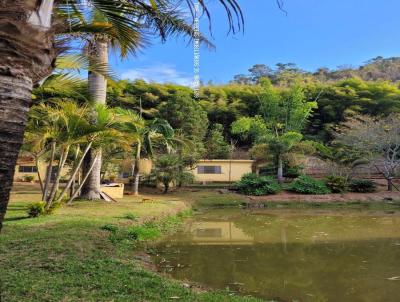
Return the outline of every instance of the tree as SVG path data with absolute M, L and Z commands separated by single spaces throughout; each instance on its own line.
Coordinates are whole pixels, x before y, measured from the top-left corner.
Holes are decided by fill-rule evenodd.
M 64 1 L 44 0 L 39 1 L 5 0 L 0 2 L 0 10 L 2 14 L 0 30 L 0 40 L 3 46 L 0 50 L 0 164 L 0 180 L 1 184 L 0 193 L 0 231 L 6 211 L 13 179 L 13 175 L 18 155 L 23 139 L 24 130 L 26 125 L 31 98 L 32 87 L 44 78 L 51 74 L 54 67 L 54 61 L 61 48 L 57 49 L 60 44 L 54 41 L 55 33 L 59 31 L 65 32 L 64 28 L 72 25 L 68 20 L 68 15 L 57 9 L 61 7 L 68 8 L 67 12 L 71 12 L 89 4 L 95 7 L 110 19 L 123 21 L 124 17 L 121 13 L 130 5 L 137 4 L 152 10 L 157 13 L 158 8 L 170 2 L 158 0 L 151 1 L 150 7 L 146 1 L 134 0 L 125 1 L 111 0 L 72 0 Z M 228 14 L 229 28 L 234 32 L 241 29 L 243 22 L 243 17 L 240 7 L 236 1 L 219 0 Z M 206 15 L 210 19 L 211 14 L 204 1 L 199 1 L 200 5 Z M 194 11 L 194 1 L 189 0 L 185 2 Z
M 202 157 L 205 150 L 203 141 L 207 133 L 208 121 L 206 112 L 202 108 L 197 101 L 192 98 L 191 92 L 183 91 L 179 91 L 171 96 L 168 101 L 159 106 L 159 116 L 168 121 L 170 125 L 194 145 L 193 152 L 186 155 L 196 161 Z
M 85 21 L 85 12 L 75 12 L 77 20 L 72 25 L 68 34 L 74 37 L 80 35 L 85 42 L 85 52 L 91 58 L 90 62 L 96 64 L 108 66 L 109 46 L 120 52 L 122 59 L 131 53 L 136 53 L 144 44 L 146 33 L 152 33 L 164 40 L 171 35 L 185 34 L 193 39 L 195 32 L 191 25 L 187 24 L 178 12 L 167 5 L 163 5 L 156 10 L 152 7 L 132 4 L 123 12 L 127 19 L 122 20 L 110 18 L 99 11 L 95 10 L 90 14 L 91 20 Z M 98 159 L 89 177 L 89 180 L 83 189 L 81 197 L 87 199 L 100 199 L 100 194 L 101 154 L 101 150 L 93 150 L 97 155 Z M 101 104 L 105 104 L 106 100 L 107 86 L 107 81 L 104 75 L 94 72 L 89 72 L 88 78 L 90 98 L 95 102 Z M 89 167 L 94 157 L 91 155 L 92 149 L 85 160 L 85 166 Z M 214 46 L 200 34 L 200 41 L 209 46 Z M 92 122 L 95 122 L 95 115 Z
M 210 131 L 205 143 L 206 149 L 205 157 L 208 159 L 226 159 L 229 157 L 230 149 L 230 145 L 226 142 L 224 137 L 223 134 L 223 126 L 220 124 L 214 124 L 214 125 Z
M 272 76 L 273 72 L 273 71 L 271 68 L 264 64 L 256 64 L 254 65 L 249 70 L 253 83 L 259 83 L 261 78 L 269 78 Z
M 25 142 L 31 149 L 42 154 L 50 152 L 51 156 L 48 160 L 48 166 L 45 185 L 43 191 L 43 199 L 46 203 L 46 209 L 49 210 L 54 202 L 60 201 L 65 195 L 68 189 L 74 185 L 74 181 L 82 166 L 83 160 L 91 146 L 98 147 L 105 145 L 115 144 L 122 148 L 128 148 L 126 135 L 118 130 L 118 121 L 113 111 L 101 105 L 97 105 L 94 109 L 98 117 L 98 123 L 91 125 L 88 121 L 88 117 L 92 114 L 93 109 L 89 110 L 88 106 L 82 106 L 70 101 L 59 101 L 50 105 L 44 104 L 40 104 L 32 108 Z M 67 161 L 70 168 L 69 178 L 66 185 L 60 193 L 59 192 L 61 179 L 63 168 L 67 166 Z M 55 172 L 55 179 L 51 187 L 48 181 L 55 158 L 58 160 L 57 169 Z M 79 189 L 72 192 L 77 192 L 87 180 L 90 171 L 85 171 Z M 73 150 L 75 150 L 75 154 L 72 160 L 70 156 Z M 71 199 L 75 198 L 76 194 L 72 194 Z
M 120 124 L 121 122 L 119 129 L 127 134 L 130 138 L 131 149 L 133 154 L 134 162 L 132 169 L 134 180 L 134 194 L 139 195 L 139 185 L 140 175 L 139 164 L 142 157 L 144 155 L 148 158 L 152 159 L 155 155 L 153 150 L 155 146 L 159 147 L 161 145 L 165 146 L 168 151 L 172 150 L 173 145 L 176 141 L 174 138 L 174 130 L 166 120 L 158 119 L 158 118 L 148 121 L 144 120 L 141 116 L 130 110 L 118 108 L 116 110 Z
M 306 100 L 302 88 L 297 85 L 286 91 L 280 93 L 272 87 L 270 81 L 265 79 L 261 83 L 264 89 L 260 96 L 261 110 L 261 114 L 254 117 L 248 117 L 242 118 L 232 124 L 232 133 L 248 136 L 250 135 L 253 141 L 257 144 L 266 143 L 269 151 L 275 156 L 277 164 L 277 177 L 279 182 L 283 182 L 283 172 L 284 156 L 293 150 L 302 140 L 303 136 L 301 132 L 307 121 L 313 109 L 317 107 L 317 102 Z
M 400 166 L 400 116 L 397 114 L 392 114 L 384 118 L 375 118 L 367 116 L 359 116 L 352 118 L 341 124 L 340 128 L 336 134 L 336 141 L 346 146 L 353 148 L 368 157 L 370 161 L 385 178 L 387 182 L 388 191 L 392 191 L 393 184 L 392 180 L 397 173 Z M 380 166 L 382 166 L 382 171 Z
M 171 184 L 176 185 L 179 183 L 184 184 L 182 183 L 187 183 L 193 181 L 193 174 L 187 171 L 184 171 L 181 169 L 182 165 L 181 158 L 176 154 L 169 154 L 163 155 L 158 157 L 155 164 L 154 172 L 156 181 L 162 183 L 164 187 L 164 194 L 168 193 L 169 187 L 170 189 Z

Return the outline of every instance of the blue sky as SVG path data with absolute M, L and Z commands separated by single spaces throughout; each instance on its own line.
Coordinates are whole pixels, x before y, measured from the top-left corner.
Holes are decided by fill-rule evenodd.
M 227 35 L 227 22 L 223 11 L 216 4 L 212 4 L 213 16 L 213 36 L 211 40 L 217 47 L 214 52 L 201 48 L 201 79 L 205 82 L 211 80 L 215 83 L 225 83 L 232 79 L 235 74 L 244 73 L 254 64 L 261 63 L 272 66 L 279 62 L 285 63 L 292 62 L 304 69 L 312 71 L 319 67 L 335 68 L 340 65 L 351 65 L 356 66 L 375 56 L 400 56 L 400 0 L 284 0 L 284 5 L 287 15 L 279 10 L 274 0 L 239 0 L 245 16 L 245 34 Z M 131 57 L 121 62 L 114 58 L 111 60 L 115 71 L 123 78 L 142 78 L 149 81 L 166 82 L 174 82 L 180 84 L 188 84 L 192 81 L 193 59 L 193 51 L 186 39 L 174 38 L 163 44 L 156 40 L 137 57 Z M 208 24 L 205 17 L 200 20 L 203 33 L 208 34 Z

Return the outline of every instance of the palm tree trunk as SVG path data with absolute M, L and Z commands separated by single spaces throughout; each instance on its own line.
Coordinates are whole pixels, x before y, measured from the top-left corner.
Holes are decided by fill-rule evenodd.
M 135 168 L 136 166 L 134 177 L 134 194 L 135 196 L 139 195 L 139 188 L 140 176 L 139 165 L 141 148 L 141 144 L 142 143 L 138 142 L 136 154 L 135 163 Z
M 49 198 L 48 198 L 46 206 L 46 210 L 50 209 L 50 208 L 56 197 L 59 186 L 63 168 L 68 157 L 70 147 L 68 144 L 63 151 L 60 156 L 58 168 L 57 175 L 51 190 Z
M 83 186 L 81 188 L 80 198 L 90 200 L 97 200 L 101 199 L 100 195 L 101 189 L 101 150 L 99 149 L 95 150 L 91 149 L 87 154 L 84 160 L 82 167 L 82 171 L 83 175 L 89 174 L 88 175 L 86 182 L 82 182 Z M 88 174 L 89 169 L 91 172 Z M 97 160 L 95 159 L 97 154 Z
M 87 180 L 89 176 L 92 171 L 93 167 L 95 166 L 97 161 L 100 157 L 100 155 L 97 156 L 96 155 L 91 165 L 88 170 L 86 175 L 84 177 L 82 182 L 79 187 L 76 191 L 75 194 L 72 195 L 68 201 L 67 204 L 71 204 L 74 199 L 75 199 L 78 194 L 79 191 L 81 191 L 83 186 Z
M 284 180 L 283 175 L 283 161 L 281 157 L 282 156 L 278 156 L 278 165 L 277 178 L 279 183 L 282 184 Z
M 169 189 L 169 182 L 168 181 L 164 183 L 164 189 L 163 194 L 167 194 Z
M 72 181 L 71 188 L 70 197 L 74 195 L 75 191 L 76 175 L 76 173 L 72 173 L 72 178 L 71 176 Z M 78 162 L 78 159 L 80 151 L 80 145 L 78 145 L 75 151 L 74 165 L 75 164 Z M 76 172 L 79 173 L 79 170 Z M 61 197 L 62 199 L 62 196 Z
M 43 194 L 44 190 L 44 188 L 42 178 L 40 173 L 39 164 L 39 157 L 35 157 L 35 165 L 37 172 L 38 179 L 40 186 L 42 194 Z
M 10 76 L 6 76 L 0 75 L 0 232 L 2 227 L 2 222 L 5 215 L 9 199 L 9 195 L 13 182 L 14 171 L 20 148 L 22 144 L 29 106 L 31 101 L 32 81 L 28 78 L 18 78 Z
M 1 0 L 0 5 L 0 113 L 0 232 L 9 200 L 9 194 L 12 186 L 15 167 L 22 142 L 29 108 L 31 101 L 31 95 L 33 84 L 50 74 L 53 68 L 52 64 L 56 55 L 53 43 L 54 32 L 50 31 L 51 25 L 51 16 L 53 8 L 53 0 L 37 1 L 15 0 Z
M 101 150 L 90 150 L 83 166 L 83 173 L 86 175 L 96 156 L 98 157 L 89 175 L 87 180 L 82 188 L 80 197 L 85 199 L 92 200 L 100 199 L 101 167 L 102 163 Z M 91 99 L 98 104 L 106 104 L 107 79 L 102 75 L 94 72 L 89 72 L 88 78 L 89 92 Z M 96 39 L 89 50 L 89 54 L 94 57 L 97 63 L 104 65 L 108 65 L 108 41 Z
M 48 189 L 49 189 L 52 172 L 52 169 L 55 155 L 56 147 L 56 142 L 53 141 L 51 144 L 51 154 L 50 159 L 46 172 L 46 176 L 43 193 L 42 196 L 42 201 L 47 201 Z
M 79 174 L 79 171 L 83 163 L 86 156 L 89 151 L 92 144 L 92 142 L 90 142 L 86 147 L 86 148 L 83 153 L 81 158 L 78 163 L 75 163 L 75 167 L 68 182 L 67 183 L 56 202 L 61 201 L 61 200 L 68 189 L 72 184 L 74 181 L 77 174 Z M 82 185 L 79 181 L 79 189 L 74 193 L 78 194 L 82 187 Z M 91 172 L 90 166 L 88 170 L 90 170 Z

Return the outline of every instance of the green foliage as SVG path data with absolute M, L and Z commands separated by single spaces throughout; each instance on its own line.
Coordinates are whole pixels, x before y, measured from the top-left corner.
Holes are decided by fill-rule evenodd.
M 296 179 L 288 186 L 288 190 L 291 191 L 298 193 L 307 194 L 326 194 L 330 193 L 330 190 L 323 181 L 319 180 L 317 180 L 309 176 L 303 175 Z
M 328 188 L 330 188 L 333 193 L 340 193 L 344 192 L 348 190 L 348 182 L 346 177 L 338 176 L 328 176 L 325 182 Z
M 300 165 L 296 165 L 298 166 L 288 167 L 285 168 L 283 172 L 284 177 L 289 178 L 296 178 L 300 176 L 302 174 L 304 167 Z
M 45 202 L 34 202 L 36 203 L 31 203 L 28 207 L 27 213 L 29 217 L 37 217 L 45 214 L 46 213 L 45 208 Z
M 259 176 L 254 173 L 249 173 L 242 176 L 241 180 L 235 183 L 235 189 L 239 192 L 243 194 L 250 195 L 258 195 L 256 196 L 262 195 L 275 194 L 281 190 L 280 186 L 273 178 L 266 176 Z
M 27 182 L 32 182 L 34 180 L 34 176 L 32 175 L 24 175 L 23 178 L 24 181 Z
M 112 233 L 116 233 L 118 230 L 119 229 L 117 225 L 111 224 L 106 224 L 102 226 L 101 229 L 107 231 L 111 232 Z
M 190 155 L 198 159 L 204 154 L 204 147 L 203 140 L 206 136 L 208 125 L 208 121 L 207 114 L 199 104 L 192 98 L 191 91 L 185 91 L 181 90 L 173 94 L 171 94 L 169 98 L 159 106 L 159 116 L 168 121 L 173 128 L 184 135 L 195 147 L 194 151 Z
M 205 145 L 206 149 L 205 157 L 209 159 L 225 159 L 229 158 L 230 148 L 229 144 L 225 141 L 225 139 L 223 135 L 223 126 L 220 124 L 214 124 L 214 126 L 211 130 L 207 138 L 206 139 Z
M 149 240 L 157 238 L 161 235 L 160 231 L 157 226 L 153 223 L 147 223 L 143 225 L 130 227 L 128 230 L 128 238 L 135 240 L 142 241 Z
M 177 180 L 177 184 L 181 186 L 184 185 L 192 184 L 194 182 L 195 178 L 193 174 L 194 173 L 192 173 L 188 171 L 178 171 Z
M 52 202 L 50 206 L 46 211 L 46 214 L 51 214 L 55 212 L 56 210 L 60 208 L 65 200 L 65 199 L 60 201 L 54 202 Z
M 177 181 L 180 173 L 180 158 L 176 155 L 169 154 L 167 155 L 163 155 L 158 157 L 155 165 L 154 171 L 155 177 L 157 182 L 161 182 L 164 186 L 164 193 L 167 193 L 171 184 Z
M 134 214 L 132 213 L 128 213 L 123 216 L 123 217 L 128 220 L 135 221 L 137 221 L 138 217 Z
M 354 179 L 350 181 L 349 188 L 351 192 L 366 193 L 371 193 L 376 191 L 376 185 L 373 181 L 364 179 Z

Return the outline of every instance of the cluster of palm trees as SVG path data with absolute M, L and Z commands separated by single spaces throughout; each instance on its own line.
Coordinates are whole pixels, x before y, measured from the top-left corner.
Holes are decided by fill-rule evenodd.
M 60 202 L 69 193 L 68 203 L 72 202 L 78 195 L 87 181 L 95 165 L 100 158 L 100 153 L 94 153 L 94 157 L 89 167 L 83 171 L 84 160 L 90 149 L 97 150 L 103 148 L 117 150 L 125 155 L 134 159 L 134 163 L 138 165 L 142 152 L 153 157 L 153 146 L 163 146 L 168 153 L 173 150 L 179 140 L 174 137 L 174 132 L 168 122 L 158 119 L 146 121 L 135 112 L 119 108 L 108 108 L 104 105 L 98 104 L 91 106 L 86 104 L 80 105 L 75 102 L 59 100 L 47 104 L 43 103 L 35 106 L 31 109 L 23 149 L 33 155 L 37 163 L 42 162 L 47 162 L 47 170 L 45 176 L 39 174 L 39 180 L 42 190 L 42 199 L 46 204 L 47 211 L 56 203 Z M 60 181 L 64 171 L 68 166 L 69 172 L 64 186 L 60 189 Z M 95 124 L 90 122 L 90 118 L 95 113 L 97 119 Z M 53 183 L 49 182 L 52 174 L 54 176 Z M 137 182 L 135 188 L 137 193 L 138 187 Z M 56 168 L 53 163 L 57 163 Z
M 90 65 L 107 65 L 109 46 L 120 50 L 121 57 L 134 53 L 148 41 L 146 37 L 157 35 L 164 41 L 167 37 L 183 34 L 192 38 L 195 34 L 191 25 L 187 20 L 185 11 L 189 11 L 194 18 L 195 14 L 199 6 L 204 14 L 211 20 L 210 12 L 204 0 L 186 0 L 182 1 L 162 0 L 66 0 L 59 1 L 49 0 L 28 1 L 21 0 L 0 0 L 0 42 L 2 46 L 0 50 L 0 214 L 0 231 L 8 203 L 15 165 L 22 143 L 30 105 L 32 88 L 53 72 L 56 59 L 61 53 L 76 47 L 84 51 Z M 92 100 L 98 103 L 105 103 L 106 79 L 104 74 L 91 71 L 89 75 L 89 90 Z M 227 12 L 229 29 L 235 32 L 243 26 L 242 12 L 236 0 L 217 0 Z M 94 179 L 99 171 L 100 160 L 95 160 L 102 151 L 90 147 L 88 152 L 91 163 L 85 166 L 92 167 Z M 91 110 L 92 114 L 91 124 L 96 124 L 98 119 L 96 110 Z M 204 37 L 200 37 L 203 42 L 210 45 Z M 62 151 L 68 155 L 69 150 Z

